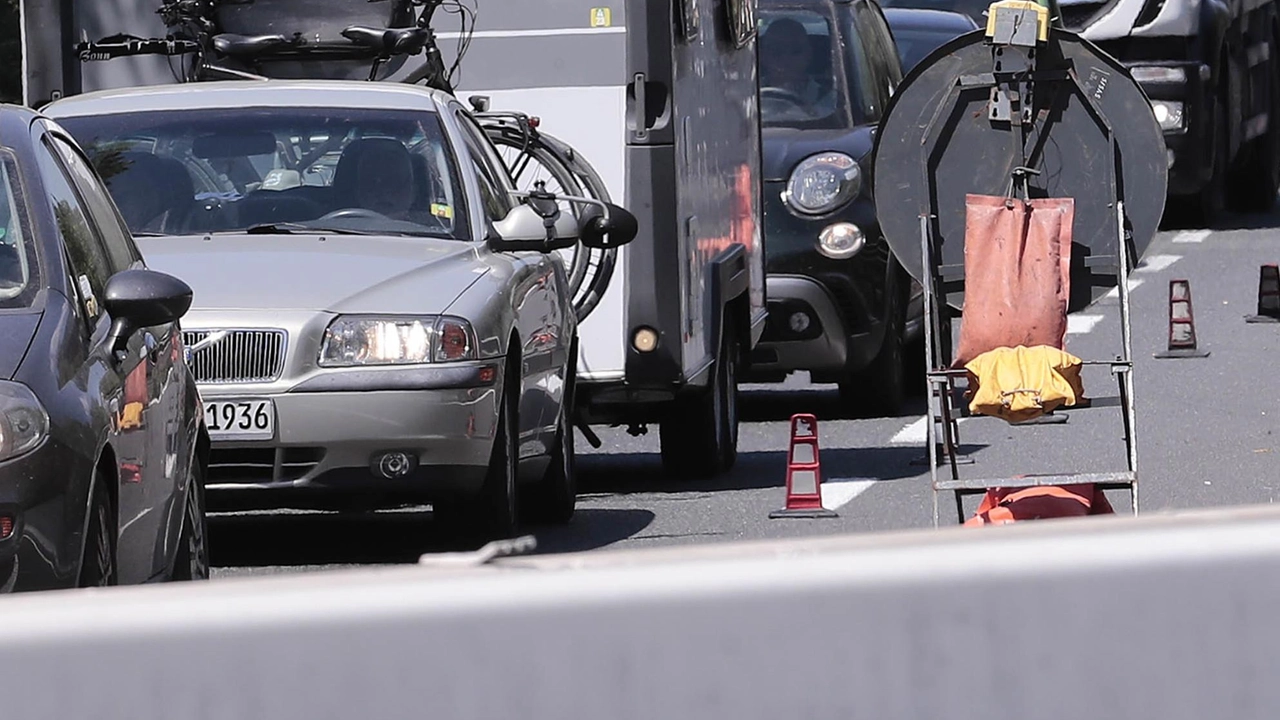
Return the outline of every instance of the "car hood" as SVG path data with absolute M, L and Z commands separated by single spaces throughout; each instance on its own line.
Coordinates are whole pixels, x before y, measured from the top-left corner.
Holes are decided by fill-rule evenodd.
M 176 276 L 193 287 L 193 309 L 266 309 L 372 313 L 441 312 L 487 271 L 474 245 L 464 242 L 424 238 L 339 235 L 228 235 L 137 238 L 137 243 L 149 268 Z
M 0 313 L 0 379 L 9 380 L 14 377 L 37 331 L 42 315 L 40 311 Z
M 765 128 L 762 134 L 763 166 L 766 181 L 785 181 L 795 166 L 807 156 L 826 151 L 838 151 L 846 153 L 861 161 L 872 150 L 874 143 L 874 127 L 867 126 L 852 129 L 834 130 L 800 130 L 788 128 Z

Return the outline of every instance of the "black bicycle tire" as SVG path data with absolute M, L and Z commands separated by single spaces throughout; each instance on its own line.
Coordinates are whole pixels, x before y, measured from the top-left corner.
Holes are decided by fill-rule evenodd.
M 583 188 L 577 176 L 564 161 L 550 149 L 533 139 L 526 143 L 515 139 L 500 131 L 495 132 L 485 129 L 491 140 L 496 146 L 512 148 L 545 168 L 565 190 L 572 194 L 583 193 Z M 577 296 L 586 278 L 591 258 L 591 249 L 578 245 L 568 273 L 569 293 L 574 302 L 575 314 L 578 314 Z

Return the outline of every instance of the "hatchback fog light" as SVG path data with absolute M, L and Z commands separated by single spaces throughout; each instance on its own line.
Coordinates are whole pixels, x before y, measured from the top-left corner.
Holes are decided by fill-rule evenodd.
M 789 319 L 789 325 L 791 330 L 797 334 L 805 332 L 811 326 L 811 319 L 807 313 L 798 311 L 792 314 Z
M 381 454 L 374 458 L 373 466 L 381 477 L 388 479 L 395 479 L 407 476 L 417 468 L 418 462 L 416 455 L 402 451 L 389 451 Z
M 846 259 L 858 253 L 865 245 L 865 235 L 858 226 L 850 223 L 835 223 L 824 228 L 819 235 L 818 249 L 823 255 L 835 259 Z
M 659 337 L 656 331 L 651 328 L 646 327 L 642 327 L 635 332 L 633 339 L 633 346 L 638 352 L 645 353 L 653 351 L 657 346 Z

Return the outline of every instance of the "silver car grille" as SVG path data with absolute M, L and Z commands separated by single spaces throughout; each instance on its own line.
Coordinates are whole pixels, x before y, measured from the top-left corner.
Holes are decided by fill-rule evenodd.
M 280 376 L 284 363 L 287 335 L 286 331 L 276 329 L 214 330 L 184 330 L 183 339 L 188 348 L 194 348 L 215 333 L 226 333 L 221 339 L 195 350 L 191 355 L 189 363 L 197 383 L 239 383 L 272 382 Z

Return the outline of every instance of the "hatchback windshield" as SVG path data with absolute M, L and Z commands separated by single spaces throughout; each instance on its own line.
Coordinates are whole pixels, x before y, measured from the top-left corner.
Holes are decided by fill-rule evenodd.
M 29 226 L 24 208 L 24 198 L 17 180 L 16 162 L 11 152 L 0 148 L 0 308 L 29 307 L 36 290 L 37 268 L 34 246 L 30 239 Z
M 850 126 L 847 80 L 845 76 L 840 43 L 832 19 L 818 12 L 798 9 L 760 9 L 761 29 L 759 47 L 761 114 L 762 123 L 767 126 L 818 128 L 838 128 Z
M 184 235 L 225 232 L 302 232 L 317 231 L 426 236 L 470 240 L 464 196 L 455 163 L 437 115 L 429 112 L 326 108 L 246 108 L 144 112 L 68 118 L 59 121 L 89 153 L 134 234 Z

